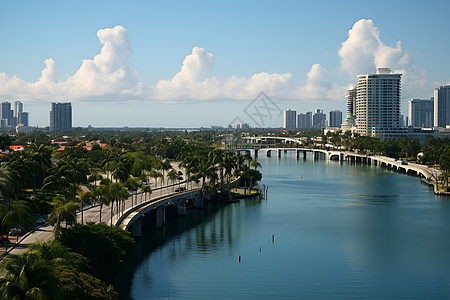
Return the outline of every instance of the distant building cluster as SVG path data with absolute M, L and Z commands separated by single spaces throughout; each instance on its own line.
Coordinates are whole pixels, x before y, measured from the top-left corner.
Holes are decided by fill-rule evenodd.
M 329 111 L 329 123 L 327 127 L 326 116 L 321 109 L 317 109 L 315 113 L 310 112 L 297 114 L 296 110 L 289 109 L 284 112 L 284 120 L 283 127 L 287 129 L 317 129 L 326 128 L 326 131 L 334 131 L 338 130 L 354 132 L 364 136 L 371 136 L 383 139 L 407 136 L 419 139 L 423 143 L 429 134 L 437 137 L 450 136 L 450 86 L 440 86 L 434 90 L 434 97 L 427 99 L 411 99 L 408 104 L 408 115 L 405 122 L 401 112 L 401 74 L 393 74 L 389 68 L 378 68 L 376 74 L 364 74 L 357 77 L 356 87 L 348 90 L 346 96 L 346 114 L 344 122 L 342 122 L 342 112 L 338 110 Z
M 24 131 L 29 125 L 29 113 L 23 111 L 23 103 L 20 101 L 15 101 L 13 108 L 10 102 L 2 102 L 0 106 L 0 114 L 1 118 L 0 121 L 0 129 L 4 130 L 11 129 L 18 131 Z
M 327 119 L 325 114 L 322 109 L 317 109 L 314 114 L 312 112 L 300 113 L 298 115 L 296 110 L 289 109 L 284 111 L 284 120 L 283 127 L 286 129 L 321 129 L 327 127 Z M 334 110 L 329 112 L 330 127 L 339 127 L 342 122 L 342 112 L 338 110 Z
M 372 136 L 383 139 L 407 136 L 418 139 L 423 143 L 428 135 L 439 137 L 450 135 L 450 130 L 446 130 L 446 127 L 450 127 L 450 86 L 442 86 L 434 90 L 434 96 L 429 99 L 411 99 L 408 104 L 408 114 L 406 124 L 403 117 L 400 113 L 401 81 L 401 74 L 393 74 L 389 68 L 378 68 L 376 74 L 371 74 L 359 75 L 356 87 L 347 91 L 346 99 L 347 101 L 347 107 L 346 118 L 340 129 L 345 131 L 350 130 L 365 136 Z

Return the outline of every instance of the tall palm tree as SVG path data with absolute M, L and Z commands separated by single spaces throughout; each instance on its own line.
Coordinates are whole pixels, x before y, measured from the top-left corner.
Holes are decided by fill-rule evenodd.
M 170 164 L 169 160 L 166 160 L 161 163 L 161 168 L 163 176 L 162 178 L 162 182 L 164 185 L 165 172 L 172 168 L 171 164 Z
M 94 182 L 94 185 L 98 185 L 96 183 L 102 179 L 104 178 L 99 174 L 101 173 L 96 172 L 92 172 L 88 179 L 89 183 Z
M 140 186 L 138 179 L 134 177 L 129 177 L 125 183 L 125 185 L 128 189 L 133 191 L 136 199 L 136 204 L 137 202 L 137 195 L 138 189 Z M 133 206 L 133 195 L 131 196 L 132 204 Z
M 141 196 L 143 194 L 145 194 L 145 202 L 147 199 L 147 194 L 151 196 L 152 191 L 150 186 L 146 185 L 143 185 L 141 188 L 142 194 L 141 192 Z M 142 201 L 142 196 L 141 198 L 141 203 Z
M 97 186 L 93 191 L 93 195 L 98 198 L 100 202 L 99 215 L 99 223 L 103 222 L 102 221 L 102 209 L 104 204 L 107 205 L 109 205 L 109 200 L 108 195 L 109 191 L 109 187 L 110 186 L 101 184 L 102 185 Z
M 81 224 L 85 223 L 84 222 L 84 202 L 92 198 L 93 197 L 93 193 L 90 191 L 84 191 L 80 189 L 79 191 L 78 189 L 78 194 L 80 202 L 81 210 Z
M 166 175 L 168 175 L 168 179 L 172 181 L 173 188 L 173 192 L 175 188 L 175 181 L 178 177 L 178 176 L 177 172 L 173 169 Z
M 1 231 L 6 232 L 7 237 L 8 239 L 9 231 L 10 227 L 15 226 L 20 226 L 27 227 L 34 223 L 34 217 L 31 209 L 26 201 L 21 200 L 9 199 L 6 204 L 0 205 L 0 221 Z M 18 234 L 17 237 L 18 240 Z
M 75 213 L 79 206 L 75 201 L 58 196 L 52 201 L 53 209 L 49 217 L 49 223 L 54 227 L 54 231 L 55 239 L 59 239 L 61 231 L 61 224 L 64 220 L 66 228 L 70 225 L 76 224 L 76 217 Z
M 116 214 L 120 213 L 119 212 L 119 208 L 118 207 L 120 203 L 121 202 L 127 199 L 128 199 L 128 193 L 126 189 L 119 183 L 113 183 L 108 186 L 108 191 L 105 196 L 106 201 L 105 204 L 111 206 L 110 221 L 110 225 L 113 226 L 112 217 L 113 219 L 114 209 L 114 202 L 116 205 Z

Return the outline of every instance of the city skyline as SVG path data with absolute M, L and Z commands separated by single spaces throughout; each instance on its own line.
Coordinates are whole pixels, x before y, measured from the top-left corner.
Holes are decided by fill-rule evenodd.
M 346 111 L 346 92 L 352 86 L 356 75 L 374 73 L 377 67 L 388 67 L 402 75 L 401 114 L 407 115 L 408 101 L 413 98 L 431 98 L 435 87 L 450 84 L 448 72 L 450 60 L 446 54 L 450 41 L 442 37 L 450 22 L 445 16 L 449 4 L 443 0 L 429 3 L 399 1 L 394 3 L 389 2 L 390 10 L 385 10 L 381 4 L 360 4 L 355 1 L 342 5 L 328 0 L 320 3 L 288 2 L 281 4 L 272 1 L 204 5 L 201 1 L 189 5 L 180 2 L 174 6 L 161 3 L 137 2 L 133 4 L 113 2 L 109 5 L 102 3 L 90 3 L 90 13 L 84 13 L 85 2 L 58 4 L 48 1 L 39 4 L 30 2 L 24 7 L 12 2 L 4 5 L 0 17 L 4 30 L 0 31 L 3 46 L 0 53 L 4 59 L 0 63 L 0 101 L 23 101 L 30 113 L 30 125 L 49 126 L 48 113 L 51 102 L 73 102 L 73 126 L 197 127 L 215 125 L 226 126 L 245 109 L 260 92 L 265 92 L 282 110 L 293 108 L 299 111 L 313 111 L 318 107 L 328 111 L 337 110 Z M 267 127 L 280 127 L 282 116 L 267 123 Z M 428 14 L 434 15 L 425 22 L 416 22 Z M 316 19 L 312 12 L 320 10 L 322 19 Z M 162 18 L 172 11 L 174 16 L 166 19 Z M 251 120 L 242 119 L 253 127 Z M 83 22 L 78 21 L 82 11 Z

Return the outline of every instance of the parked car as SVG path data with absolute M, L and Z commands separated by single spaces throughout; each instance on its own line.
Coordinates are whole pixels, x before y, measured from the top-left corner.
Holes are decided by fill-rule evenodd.
M 47 222 L 48 220 L 48 216 L 37 216 L 35 219 L 35 221 L 37 225 L 41 225 Z
M 184 187 L 179 187 L 175 189 L 175 192 L 180 192 L 186 190 L 186 188 Z
M 14 227 L 10 229 L 9 234 L 11 236 L 19 236 L 23 235 L 23 231 L 24 232 L 22 228 Z

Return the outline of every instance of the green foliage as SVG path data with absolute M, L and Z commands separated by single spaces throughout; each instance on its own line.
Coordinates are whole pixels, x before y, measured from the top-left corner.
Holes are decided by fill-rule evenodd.
M 3 150 L 7 150 L 11 144 L 11 139 L 9 135 L 5 134 L 0 134 L 0 149 Z
M 251 169 L 249 168 L 244 171 L 241 178 L 243 182 L 241 185 L 243 184 L 251 188 L 253 185 L 253 184 L 262 179 L 262 174 L 259 170 Z
M 90 274 L 89 260 L 78 253 L 71 252 L 70 249 L 55 241 L 51 241 L 44 243 L 32 243 L 26 252 L 20 255 L 11 255 L 9 259 L 3 261 L 1 266 L 2 272 L 2 279 L 0 279 L 0 295 L 2 299 L 89 299 L 118 299 L 118 295 L 111 286 L 108 286 L 104 283 Z
M 62 292 L 62 288 L 54 265 L 50 264 L 37 253 L 32 251 L 28 251 L 21 255 L 10 255 L 7 260 L 3 260 L 1 265 L 2 275 L 0 281 L 0 294 L 2 299 L 61 299 Z
M 71 228 L 63 229 L 60 239 L 61 243 L 76 252 L 88 258 L 89 258 L 94 275 L 102 280 L 111 284 L 115 284 L 115 277 L 128 253 L 133 249 L 134 241 L 130 236 L 128 232 L 116 227 L 110 227 L 103 223 L 98 224 L 88 223 L 84 225 L 77 224 Z
M 448 178 L 450 175 L 450 145 L 446 145 L 445 149 L 441 155 L 440 156 L 440 161 L 439 159 L 440 165 L 440 169 L 442 172 L 442 173 L 446 188 L 447 191 L 448 189 Z

